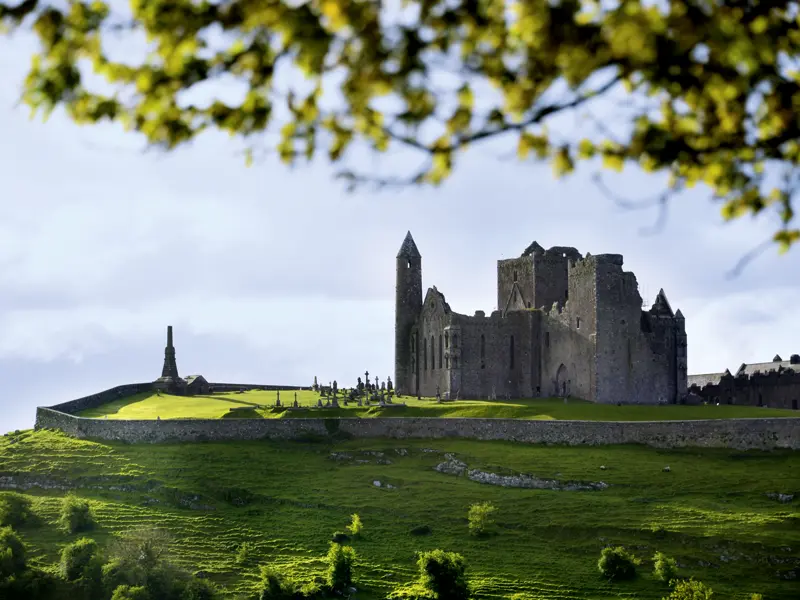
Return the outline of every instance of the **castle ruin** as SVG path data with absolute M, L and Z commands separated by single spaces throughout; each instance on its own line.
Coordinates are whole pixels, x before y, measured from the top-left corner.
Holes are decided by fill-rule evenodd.
M 471 316 L 455 313 L 434 285 L 423 297 L 421 255 L 409 231 L 402 244 L 396 262 L 395 355 L 395 386 L 399 394 L 456 398 L 511 398 L 572 396 L 600 403 L 664 404 L 682 402 L 687 395 L 687 340 L 683 314 L 673 311 L 662 289 L 651 308 L 644 312 L 635 274 L 623 270 L 621 254 L 582 255 L 573 247 L 554 247 L 546 250 L 534 241 L 518 258 L 497 261 L 497 308 L 488 318 L 482 310 Z

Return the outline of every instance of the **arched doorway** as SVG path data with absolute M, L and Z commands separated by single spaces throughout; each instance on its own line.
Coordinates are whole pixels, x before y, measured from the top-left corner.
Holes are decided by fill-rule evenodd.
M 555 392 L 557 396 L 567 397 L 569 391 L 568 386 L 568 374 L 567 369 L 564 364 L 561 364 L 558 369 L 556 375 L 556 390 Z

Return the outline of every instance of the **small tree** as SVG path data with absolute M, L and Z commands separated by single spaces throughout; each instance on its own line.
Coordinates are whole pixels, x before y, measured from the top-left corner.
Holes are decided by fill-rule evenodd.
M 68 495 L 63 499 L 62 504 L 61 513 L 59 521 L 61 526 L 70 533 L 75 533 L 92 529 L 94 525 L 94 521 L 90 506 L 87 501 L 72 495 Z
M 326 580 L 329 587 L 332 591 L 340 593 L 346 590 L 352 583 L 352 567 L 356 557 L 356 553 L 352 547 L 342 545 L 332 542 L 328 553 L 326 559 L 328 566 L 326 576 Z
M 468 514 L 469 531 L 471 535 L 478 536 L 486 535 L 494 522 L 491 516 L 497 509 L 489 502 L 471 504 Z
M 351 518 L 351 523 L 347 527 L 348 532 L 354 537 L 360 536 L 363 528 L 363 525 L 359 515 L 354 513 Z
M 87 572 L 91 567 L 93 560 L 97 554 L 98 546 L 94 540 L 87 538 L 81 538 L 75 542 L 64 547 L 61 553 L 59 568 L 61 575 L 68 581 L 75 581 L 88 574 Z
M 419 584 L 425 589 L 433 593 L 438 600 L 467 600 L 470 594 L 469 587 L 466 577 L 466 565 L 462 555 L 437 549 L 419 554 L 417 562 L 420 574 Z
M 653 558 L 654 566 L 653 572 L 655 577 L 659 580 L 669 584 L 677 576 L 677 564 L 675 560 L 660 552 L 656 552 Z
M 633 555 L 628 552 L 622 547 L 616 547 L 612 548 L 604 548 L 601 553 L 601 556 L 598 562 L 598 568 L 601 573 L 611 581 L 626 580 L 634 578 L 636 574 L 636 569 L 637 561 Z
M 19 537 L 11 527 L 0 528 L 0 580 L 20 573 L 25 570 L 26 566 L 25 546 Z
M 25 496 L 21 494 L 13 492 L 0 493 L 0 527 L 7 526 L 17 527 L 24 524 L 31 519 L 30 500 Z
M 150 600 L 150 596 L 146 588 L 141 586 L 137 586 L 133 587 L 128 585 L 119 585 L 114 591 L 111 597 L 111 600 Z
M 680 580 L 675 582 L 675 586 L 671 593 L 663 600 L 711 600 L 713 596 L 713 590 L 702 582 L 691 579 L 687 580 Z
M 181 595 L 181 600 L 212 600 L 217 597 L 217 590 L 213 583 L 205 579 L 192 578 L 187 584 Z

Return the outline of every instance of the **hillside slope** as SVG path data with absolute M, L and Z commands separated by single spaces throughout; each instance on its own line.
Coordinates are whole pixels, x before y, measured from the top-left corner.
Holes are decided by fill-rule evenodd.
M 28 432 L 0 437 L 0 489 L 16 489 L 30 495 L 43 524 L 20 530 L 40 566 L 54 563 L 59 548 L 75 538 L 55 529 L 59 500 L 69 489 L 90 500 L 100 527 L 91 535 L 103 545 L 116 532 L 147 523 L 165 527 L 174 535 L 174 559 L 194 570 L 202 570 L 231 593 L 252 591 L 259 563 L 272 563 L 300 576 L 315 572 L 333 531 L 343 530 L 353 512 L 362 515 L 365 537 L 352 543 L 361 557 L 355 573 L 360 598 L 374 598 L 414 577 L 414 551 L 436 548 L 461 552 L 466 558 L 477 596 L 498 598 L 522 591 L 530 597 L 563 600 L 622 598 L 661 599 L 667 588 L 651 578 L 649 560 L 657 549 L 677 558 L 684 574 L 710 583 L 719 598 L 744 598 L 751 592 L 762 592 L 766 600 L 795 600 L 800 576 L 800 452 L 666 451 L 634 446 L 591 448 L 540 447 L 496 442 L 448 441 L 333 441 L 128 445 L 75 440 L 51 431 Z M 644 560 L 640 577 L 631 583 L 609 585 L 598 576 L 596 562 L 602 546 L 622 543 Z M 467 535 L 466 510 L 472 502 L 490 501 L 498 508 L 496 534 L 482 540 Z M 502 477 L 526 474 L 542 479 L 523 480 L 544 490 L 503 487 L 434 469 L 444 463 L 456 473 L 463 462 L 471 470 L 473 479 L 509 482 Z M 244 565 L 235 563 L 236 550 L 247 541 L 253 549 Z M 795 493 L 795 501 L 783 504 L 766 494 Z M 413 535 L 410 530 L 426 524 L 430 535 Z

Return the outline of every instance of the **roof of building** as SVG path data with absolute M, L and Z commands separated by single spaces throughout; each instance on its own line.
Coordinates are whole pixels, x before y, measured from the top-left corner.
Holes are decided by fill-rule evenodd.
M 421 258 L 421 255 L 415 243 L 410 231 L 408 231 L 404 240 L 398 253 L 397 258 Z
M 719 373 L 713 373 L 690 375 L 688 377 L 688 387 L 695 385 L 701 388 L 705 387 L 707 385 L 717 385 L 725 373 L 723 371 Z
M 205 378 L 201 375 L 190 375 L 185 378 L 186 383 L 189 384 L 193 383 L 196 380 L 200 380 L 205 381 Z
M 752 375 L 756 373 L 760 373 L 764 374 L 780 370 L 790 370 L 800 372 L 800 364 L 793 363 L 789 361 L 780 360 L 781 356 L 777 355 L 771 362 L 753 363 L 748 364 L 743 362 L 736 373 L 737 376 L 743 374 L 748 375 Z

